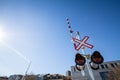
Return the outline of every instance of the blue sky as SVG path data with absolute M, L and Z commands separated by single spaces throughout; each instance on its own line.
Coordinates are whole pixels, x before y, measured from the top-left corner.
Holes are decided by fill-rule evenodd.
M 0 0 L 0 29 L 2 29 L 6 34 L 6 38 L 3 39 L 0 43 L 0 75 L 22 74 L 24 74 L 27 67 L 29 63 L 28 61 L 32 62 L 31 66 L 28 72 L 31 73 L 37 74 L 48 73 L 55 74 L 53 73 L 65 74 L 65 70 L 70 70 L 70 66 L 76 65 L 75 64 L 74 60 L 75 56 L 75 53 L 67 25 L 66 20 L 67 16 L 70 20 L 72 28 L 74 31 L 74 36 L 76 31 L 79 31 L 82 39 L 85 35 L 90 37 L 88 41 L 86 41 L 90 44 L 94 45 L 94 46 L 93 50 L 86 48 L 86 53 L 91 53 L 96 50 L 100 51 L 104 58 L 105 62 L 107 61 L 120 60 L 120 41 L 120 1 L 118 0 Z

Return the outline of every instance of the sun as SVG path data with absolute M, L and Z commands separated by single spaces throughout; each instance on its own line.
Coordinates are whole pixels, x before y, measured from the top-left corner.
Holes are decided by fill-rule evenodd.
M 6 36 L 6 32 L 2 30 L 4 29 L 0 28 L 0 40 L 4 40 Z

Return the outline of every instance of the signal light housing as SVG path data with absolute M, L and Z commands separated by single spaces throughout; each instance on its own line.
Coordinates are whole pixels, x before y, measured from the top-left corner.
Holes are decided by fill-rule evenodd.
M 92 62 L 89 62 L 90 66 L 93 70 L 98 70 L 99 69 L 99 65 Z
M 100 52 L 96 51 L 95 50 L 91 56 L 91 62 L 96 63 L 94 64 L 99 64 L 103 63 L 104 60 L 102 54 L 101 56 Z
M 79 71 L 80 71 L 85 68 L 85 66 L 75 65 L 76 69 Z
M 77 53 L 75 56 L 75 61 L 76 65 L 81 65 L 81 66 L 85 64 L 86 60 L 81 54 Z

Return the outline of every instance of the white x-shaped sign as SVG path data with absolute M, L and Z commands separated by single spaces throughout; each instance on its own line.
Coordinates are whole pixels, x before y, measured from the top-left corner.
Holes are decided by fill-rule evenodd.
M 86 41 L 87 41 L 89 37 L 87 36 L 86 36 L 81 40 L 77 39 L 73 37 L 72 36 L 73 43 L 74 41 L 74 46 L 75 50 L 79 51 L 79 49 L 85 46 L 91 49 L 93 48 L 93 45 L 86 43 Z

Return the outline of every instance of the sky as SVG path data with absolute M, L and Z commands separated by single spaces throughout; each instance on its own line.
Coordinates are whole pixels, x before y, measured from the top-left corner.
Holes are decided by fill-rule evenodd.
M 1 31 L 5 34 L 4 38 L 0 38 L 0 76 L 4 75 L 21 74 L 25 74 L 25 72 L 30 62 L 31 62 L 31 65 L 28 71 L 29 74 L 44 74 L 48 73 L 55 74 L 61 74 L 65 75 L 65 71 L 70 70 L 72 69 L 70 67 L 75 65 L 74 61 L 76 52 L 74 49 L 73 45 L 66 20 L 66 17 L 70 19 L 71 26 L 74 32 L 74 36 L 76 35 L 76 31 L 79 31 L 81 39 L 85 36 L 89 36 L 87 43 L 94 45 L 93 49 L 90 49 L 86 47 L 85 50 L 87 54 L 91 54 L 96 50 L 100 52 L 104 58 L 104 62 L 109 61 L 120 60 L 120 5 L 120 1 L 118 0 L 0 0 L 0 34 L 2 37 L 3 33 L 2 34 Z M 79 53 L 81 53 L 81 50 L 79 50 Z

